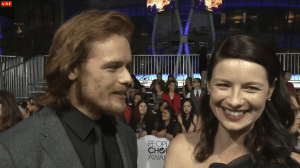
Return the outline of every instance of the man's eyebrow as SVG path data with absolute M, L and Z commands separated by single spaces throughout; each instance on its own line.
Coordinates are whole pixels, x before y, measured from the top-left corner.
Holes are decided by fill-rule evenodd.
M 244 85 L 253 85 L 251 84 L 256 85 L 263 85 L 263 83 L 252 81 L 244 83 Z M 214 81 L 221 81 L 231 83 L 231 82 L 225 79 L 219 78 L 215 78 Z
M 122 65 L 125 63 L 121 61 L 110 61 L 112 62 L 108 62 L 103 65 L 107 66 L 118 65 Z M 128 63 L 126 64 L 128 65 L 132 65 L 133 62 L 132 61 Z

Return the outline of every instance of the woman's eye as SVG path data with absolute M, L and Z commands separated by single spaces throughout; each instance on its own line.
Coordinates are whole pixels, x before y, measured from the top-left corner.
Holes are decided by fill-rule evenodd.
M 260 90 L 258 88 L 252 87 L 247 87 L 250 88 L 252 90 Z

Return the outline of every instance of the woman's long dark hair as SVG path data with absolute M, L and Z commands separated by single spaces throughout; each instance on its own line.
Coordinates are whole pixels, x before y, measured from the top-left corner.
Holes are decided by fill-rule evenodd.
M 19 110 L 17 101 L 12 93 L 6 91 L 0 90 L 0 103 L 2 106 L 2 110 L 0 114 L 0 132 L 3 132 L 16 125 L 23 120 L 23 115 L 21 111 Z
M 164 91 L 165 94 L 169 94 L 170 91 L 168 86 L 172 83 L 176 84 L 175 85 L 175 88 L 174 93 L 179 94 L 178 87 L 177 89 L 176 82 L 174 81 L 168 81 L 164 90 Z
M 187 93 L 191 90 L 188 89 L 188 85 L 186 83 L 185 86 L 184 85 L 186 93 Z M 192 78 L 190 77 L 188 77 L 186 78 L 192 82 Z M 194 89 L 192 86 L 192 91 Z
M 134 119 L 138 124 L 141 120 L 141 116 L 139 110 L 139 106 L 141 103 L 145 103 L 147 107 L 147 111 L 144 117 L 143 118 L 143 122 L 152 121 L 154 120 L 154 116 L 152 112 L 151 113 L 151 109 L 150 107 L 146 101 L 142 99 L 143 100 L 138 101 L 138 102 L 134 109 L 133 108 L 133 113 Z
M 225 59 L 240 59 L 256 63 L 262 66 L 266 69 L 268 82 L 269 86 L 275 86 L 275 88 L 271 100 L 266 102 L 266 106 L 260 118 L 256 121 L 252 130 L 247 135 L 244 141 L 244 145 L 247 149 L 255 166 L 263 164 L 267 161 L 283 165 L 287 163 L 287 159 L 290 157 L 293 147 L 290 135 L 287 130 L 289 128 L 293 125 L 295 116 L 290 105 L 290 99 L 287 88 L 284 83 L 283 76 L 282 67 L 275 53 L 264 44 L 256 39 L 248 36 L 238 35 L 239 36 L 234 36 L 222 42 L 212 56 L 208 66 L 207 77 L 207 81 L 210 82 L 214 68 L 219 62 Z M 207 89 L 205 89 L 205 95 L 201 101 L 200 116 L 203 124 L 202 128 L 200 141 L 195 148 L 195 157 L 197 161 L 202 162 L 212 155 L 214 148 L 214 142 L 218 127 L 219 122 L 212 112 L 209 102 L 210 97 L 207 93 Z M 275 78 L 279 79 L 275 82 Z
M 167 129 L 171 129 L 173 128 L 174 120 L 178 121 L 177 120 L 176 115 L 175 116 L 175 111 L 172 106 L 167 105 L 169 106 L 165 107 L 165 111 L 166 109 L 170 114 L 170 119 L 169 124 L 167 127 L 165 121 L 162 120 L 159 124 L 161 125 L 158 127 L 163 129 L 159 129 L 157 130 L 158 132 L 165 128 Z M 162 126 L 164 127 L 161 127 Z
M 191 99 L 190 98 L 186 98 L 182 101 L 182 105 L 180 109 L 180 112 L 182 116 L 182 121 L 184 126 L 186 130 L 187 131 L 188 131 L 187 129 L 191 123 L 195 126 L 196 129 L 196 125 L 193 121 L 195 113 L 196 115 L 195 111 L 196 111 L 193 103 Z M 186 115 L 184 111 L 184 107 L 183 107 L 185 102 L 190 102 L 192 108 L 188 119 L 186 119 Z

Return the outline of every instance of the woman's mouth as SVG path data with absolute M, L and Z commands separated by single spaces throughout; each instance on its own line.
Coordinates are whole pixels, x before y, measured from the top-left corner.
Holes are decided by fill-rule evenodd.
M 250 111 L 245 110 L 241 110 L 237 111 L 233 112 L 235 111 L 231 111 L 227 109 L 221 108 L 223 109 L 223 113 L 227 119 L 231 120 L 232 121 L 236 121 L 240 120 L 245 117 L 246 113 Z

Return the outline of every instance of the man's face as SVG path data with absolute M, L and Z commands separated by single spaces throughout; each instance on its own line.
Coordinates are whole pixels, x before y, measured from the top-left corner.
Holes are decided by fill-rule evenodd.
M 158 81 L 161 81 L 162 79 L 162 75 L 158 74 L 157 77 Z
M 112 115 L 117 115 L 125 111 L 127 107 L 125 102 L 126 96 L 126 91 L 133 81 L 128 69 L 132 62 L 132 58 L 129 41 L 125 37 L 114 35 L 103 42 L 97 42 L 93 43 L 91 50 L 88 56 L 88 61 L 83 65 L 81 70 L 77 68 L 74 72 L 69 75 L 70 80 L 75 80 L 74 84 L 71 86 L 69 95 L 71 103 L 79 110 L 85 114 L 98 118 L 103 114 Z

